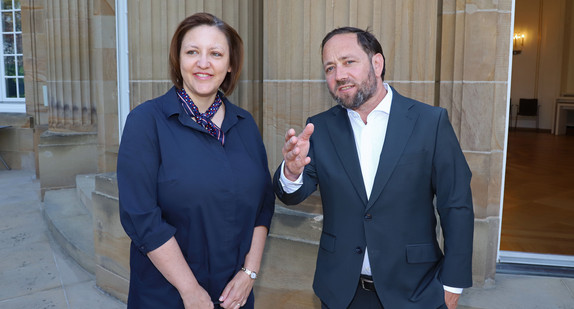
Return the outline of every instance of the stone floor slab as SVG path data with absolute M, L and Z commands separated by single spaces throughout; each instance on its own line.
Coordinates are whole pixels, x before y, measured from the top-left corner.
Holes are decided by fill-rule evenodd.
M 47 241 L 47 227 L 40 211 L 33 211 L 31 212 L 22 213 L 10 217 L 10 220 L 0 220 L 0 249 L 13 247 L 41 241 Z M 4 214 L 0 209 L 0 213 Z
M 51 289 L 53 290 L 41 291 L 35 293 L 13 298 L 5 300 L 0 300 L 0 308 L 5 309 L 22 309 L 26 308 L 43 309 L 53 309 L 68 308 L 68 306 L 64 292 L 60 289 Z
M 94 281 L 86 282 L 66 287 L 66 292 L 68 296 L 69 304 L 69 309 L 124 309 L 126 308 L 126 304 L 102 292 L 96 285 Z
M 3 270 L 0 274 L 0 279 L 0 300 L 3 300 L 35 293 L 60 287 L 61 283 L 58 274 L 58 270 L 53 260 L 51 261 L 43 261 L 37 264 L 28 265 L 14 269 Z
M 531 309 L 545 308 L 568 309 L 574 309 L 574 299 L 571 290 L 566 286 L 574 284 L 574 279 L 536 276 L 516 275 L 497 275 L 494 288 L 473 288 L 465 289 L 460 300 L 461 305 L 479 308 Z
M 36 242 L 31 244 L 16 246 L 9 248 L 0 249 L 0 272 L 6 272 L 20 268 L 27 267 L 34 265 L 36 266 L 43 265 L 50 265 L 54 264 L 54 259 L 49 242 Z

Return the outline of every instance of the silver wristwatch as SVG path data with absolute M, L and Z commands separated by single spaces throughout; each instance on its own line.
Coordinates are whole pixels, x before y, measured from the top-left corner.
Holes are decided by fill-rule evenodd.
M 247 269 L 243 267 L 240 269 L 245 272 L 251 279 L 255 280 L 257 277 L 257 273 L 248 269 Z

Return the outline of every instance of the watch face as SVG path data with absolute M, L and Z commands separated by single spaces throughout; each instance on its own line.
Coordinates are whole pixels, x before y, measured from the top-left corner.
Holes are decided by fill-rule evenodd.
M 255 272 L 251 272 L 250 276 L 252 280 L 253 279 L 256 279 L 256 273 Z

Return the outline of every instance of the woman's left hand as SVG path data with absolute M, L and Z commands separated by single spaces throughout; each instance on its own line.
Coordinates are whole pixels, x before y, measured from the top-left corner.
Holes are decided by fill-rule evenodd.
M 247 301 L 252 289 L 255 280 L 251 279 L 245 272 L 239 271 L 234 277 L 227 285 L 221 295 L 219 299 L 222 302 L 220 306 L 227 309 L 233 309 L 243 307 Z

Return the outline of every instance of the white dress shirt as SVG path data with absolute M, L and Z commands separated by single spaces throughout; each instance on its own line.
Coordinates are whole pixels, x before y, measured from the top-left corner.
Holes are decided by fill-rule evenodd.
M 379 165 L 379 161 L 385 138 L 393 94 L 392 90 L 387 83 L 382 83 L 388 92 L 383 99 L 377 106 L 367 117 L 367 123 L 364 123 L 359 114 L 351 109 L 347 109 L 348 116 L 352 127 L 358 155 L 367 198 L 370 198 L 375 177 Z M 280 181 L 286 193 L 293 193 L 302 186 L 303 180 L 302 175 L 294 182 L 287 179 L 283 174 L 284 166 L 284 161 L 281 167 Z M 371 275 L 371 269 L 368 254 L 368 248 L 365 248 L 365 253 L 361 273 L 365 275 Z M 455 293 L 460 294 L 463 289 L 444 286 L 445 290 Z

